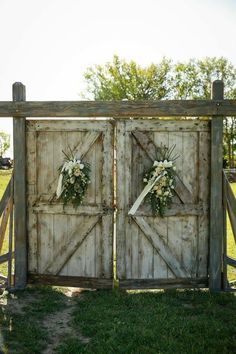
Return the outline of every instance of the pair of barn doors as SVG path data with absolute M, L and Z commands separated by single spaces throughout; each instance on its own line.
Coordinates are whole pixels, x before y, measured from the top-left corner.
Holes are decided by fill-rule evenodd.
M 208 121 L 192 120 L 161 120 L 155 119 L 93 120 L 28 120 L 26 129 L 27 145 L 27 194 L 28 276 L 29 282 L 97 288 L 108 288 L 113 286 L 114 273 L 121 288 L 155 288 L 196 286 L 203 287 L 207 284 L 208 266 L 209 218 L 210 127 Z M 153 216 L 149 204 L 142 203 L 133 217 L 128 215 L 129 210 L 143 188 L 143 174 L 152 164 L 156 157 L 156 149 L 162 145 L 171 146 L 175 145 L 175 153 L 179 155 L 176 161 L 177 173 L 177 182 L 172 207 L 168 209 L 164 218 Z M 72 205 L 65 206 L 55 198 L 58 178 L 58 169 L 64 159 L 63 151 L 69 150 L 91 165 L 91 181 L 83 204 L 75 210 Z

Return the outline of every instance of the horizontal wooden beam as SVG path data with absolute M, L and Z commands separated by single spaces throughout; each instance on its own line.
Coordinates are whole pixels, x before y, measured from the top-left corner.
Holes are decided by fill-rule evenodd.
M 119 280 L 119 287 L 123 289 L 160 289 L 181 288 L 204 288 L 208 286 L 208 279 L 206 278 L 174 278 L 172 279 L 135 279 Z
M 31 284 L 51 285 L 60 286 L 79 287 L 83 288 L 100 289 L 111 289 L 113 286 L 113 279 L 106 279 L 98 278 L 86 277 L 66 276 L 46 275 L 48 274 L 43 275 L 29 274 L 28 277 L 28 283 Z
M 167 208 L 165 212 L 165 216 L 184 216 L 189 215 L 187 216 L 193 215 L 195 216 L 207 214 L 209 211 L 209 207 L 207 203 L 191 204 L 174 204 L 174 203 L 169 207 L 171 208 Z M 138 216 L 152 216 L 152 213 L 150 207 L 146 205 L 143 205 L 136 211 L 135 215 Z
M 184 116 L 194 117 L 197 116 L 236 116 L 236 100 L 165 100 L 161 101 L 28 101 L 22 102 L 0 101 L 0 117 L 73 117 L 161 117 Z

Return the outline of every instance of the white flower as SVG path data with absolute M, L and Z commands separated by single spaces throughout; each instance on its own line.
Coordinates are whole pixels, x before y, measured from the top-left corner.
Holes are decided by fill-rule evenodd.
M 70 183 L 73 184 L 75 183 L 75 178 L 73 177 L 70 178 Z
M 153 164 L 154 168 L 155 167 L 159 165 L 158 161 L 155 160 Z
M 81 175 L 81 172 L 79 168 L 77 167 L 74 172 L 74 176 L 79 177 L 77 176 Z
M 147 178 L 143 178 L 143 182 L 147 183 L 146 182 L 148 181 Z
M 175 171 L 176 170 L 176 166 L 173 166 L 173 170 Z
M 80 169 L 83 169 L 84 168 L 84 164 L 79 164 Z

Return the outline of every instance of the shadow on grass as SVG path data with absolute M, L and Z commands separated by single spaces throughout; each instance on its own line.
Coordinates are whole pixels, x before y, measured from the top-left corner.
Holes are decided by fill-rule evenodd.
M 63 312 L 64 307 L 73 306 L 68 324 L 69 329 L 61 335 L 50 353 L 70 354 L 89 353 L 107 354 L 112 353 L 230 353 L 236 353 L 236 294 L 211 294 L 207 291 L 171 291 L 127 292 L 118 290 L 110 291 L 86 291 L 73 298 L 73 304 L 68 304 L 68 298 L 61 289 L 42 288 L 31 288 L 21 292 L 1 298 L 2 303 L 0 316 L 1 334 L 1 347 L 4 353 L 44 353 L 55 333 L 52 326 L 49 331 L 45 326 L 45 322 L 53 314 Z
M 33 354 L 42 353 L 50 341 L 50 336 L 46 329 L 43 326 L 43 321 L 50 315 L 63 309 L 65 305 L 66 297 L 62 292 L 49 288 L 42 287 L 40 288 L 30 288 L 24 291 L 18 291 L 13 294 L 9 294 L 1 297 L 0 322 L 1 329 L 0 336 L 0 347 L 3 353 L 14 353 L 18 354 L 29 353 Z

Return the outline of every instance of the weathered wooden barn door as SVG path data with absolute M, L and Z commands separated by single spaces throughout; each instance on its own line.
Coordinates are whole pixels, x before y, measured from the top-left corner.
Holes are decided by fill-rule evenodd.
M 112 179 L 113 163 L 113 126 L 109 120 L 98 120 L 94 121 L 88 120 L 29 120 L 27 124 L 27 181 L 28 255 L 29 282 L 35 282 L 62 285 L 102 288 L 111 287 L 113 275 L 112 265 L 113 219 L 113 183 Z M 79 157 L 91 164 L 91 183 L 88 188 L 86 196 L 81 206 L 76 209 L 71 205 L 64 206 L 61 202 L 56 199 L 55 195 L 58 179 L 58 169 L 64 159 L 63 151 L 68 152 L 70 148 Z
M 210 126 L 208 121 L 192 120 L 169 120 L 133 119 L 135 120 L 120 121 L 117 126 L 117 268 L 120 287 L 127 288 L 154 288 L 200 286 L 207 286 L 209 229 L 209 193 L 210 163 Z M 144 187 L 143 182 L 143 175 L 151 166 L 156 157 L 156 148 L 162 145 L 169 147 L 176 144 L 175 151 L 180 157 L 175 161 L 178 175 L 175 195 L 171 209 L 167 210 L 166 216 L 162 218 L 153 216 L 149 205 L 143 202 L 133 217 L 129 216 L 128 211 L 133 204 Z

